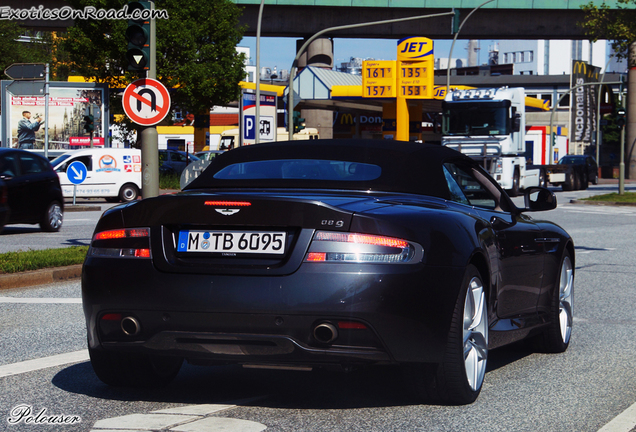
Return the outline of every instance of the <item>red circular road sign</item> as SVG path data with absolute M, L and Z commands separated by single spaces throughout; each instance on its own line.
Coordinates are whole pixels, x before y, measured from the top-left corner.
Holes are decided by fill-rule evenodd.
M 170 108 L 170 96 L 168 91 L 164 85 L 155 79 L 147 78 L 143 78 L 132 82 L 125 90 L 122 101 L 124 111 L 133 122 L 145 126 L 155 125 L 163 120 L 167 114 Z

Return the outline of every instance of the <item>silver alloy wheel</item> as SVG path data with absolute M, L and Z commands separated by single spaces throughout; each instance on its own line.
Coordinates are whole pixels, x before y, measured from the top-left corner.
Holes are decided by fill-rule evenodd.
M 572 312 L 573 296 L 573 280 L 574 274 L 569 256 L 565 256 L 562 264 L 559 285 L 559 321 L 562 340 L 564 343 L 568 343 L 571 335 L 573 316 Z
M 481 386 L 485 375 L 488 349 L 488 331 L 487 316 L 485 296 L 483 285 L 478 277 L 473 277 L 470 282 L 467 290 L 464 307 L 463 338 L 464 365 L 469 386 L 474 391 L 478 390 Z
M 48 211 L 47 216 L 51 229 L 57 230 L 62 226 L 63 220 L 63 214 L 61 210 L 61 206 L 56 202 L 49 207 Z

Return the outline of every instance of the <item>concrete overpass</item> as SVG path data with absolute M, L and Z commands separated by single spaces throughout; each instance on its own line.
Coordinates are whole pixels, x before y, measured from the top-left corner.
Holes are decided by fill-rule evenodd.
M 461 19 L 486 0 L 266 0 L 263 14 L 262 36 L 299 37 L 308 37 L 325 28 L 357 23 L 378 21 L 397 18 L 448 12 L 454 7 L 460 9 Z M 463 28 L 460 37 L 466 39 L 587 39 L 577 23 L 583 20 L 582 6 L 590 0 L 495 0 L 472 15 Z M 451 39 L 451 17 L 439 17 L 390 25 L 374 26 L 331 33 L 325 37 L 352 38 L 375 38 L 398 39 L 415 35 L 424 35 L 432 39 Z M 246 35 L 255 37 L 260 0 L 231 0 L 244 8 L 242 23 L 249 25 Z M 613 9 L 617 9 L 618 0 L 607 0 L 606 4 Z M 600 4 L 600 0 L 594 2 Z
M 262 36 L 308 37 L 325 28 L 356 23 L 378 21 L 388 19 L 447 12 L 454 8 L 460 9 L 462 20 L 474 8 L 486 0 L 265 0 Z M 585 39 L 585 35 L 577 24 L 584 18 L 580 7 L 590 0 L 495 0 L 475 13 L 462 29 L 460 39 Z M 435 19 L 427 19 L 390 25 L 366 27 L 328 34 L 327 37 L 351 38 L 375 38 L 398 39 L 415 35 L 424 35 L 432 39 L 451 39 L 451 17 L 442 17 Z M 258 11 L 261 0 L 230 0 L 245 8 L 241 23 L 249 25 L 246 36 L 255 36 Z M 69 6 L 67 0 L 4 0 L 2 5 L 15 9 L 28 9 L 42 5 L 48 9 Z M 25 26 L 50 30 L 61 30 L 73 24 L 72 20 L 59 21 L 43 20 L 28 20 L 22 22 Z M 617 9 L 618 0 L 605 0 L 610 9 Z M 631 4 L 623 7 L 636 8 Z M 603 0 L 594 0 L 598 5 Z

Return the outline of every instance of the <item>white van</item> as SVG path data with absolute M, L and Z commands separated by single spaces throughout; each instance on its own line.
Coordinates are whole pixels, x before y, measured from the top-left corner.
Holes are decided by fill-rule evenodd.
M 63 196 L 72 198 L 74 187 L 67 175 L 67 168 L 73 161 L 80 161 L 86 166 L 87 172 L 86 178 L 82 183 L 77 185 L 76 197 L 89 198 L 105 198 L 111 202 L 123 201 L 127 202 L 136 200 L 140 194 L 142 178 L 141 149 L 94 148 L 79 150 L 69 151 L 50 162 L 60 178 Z

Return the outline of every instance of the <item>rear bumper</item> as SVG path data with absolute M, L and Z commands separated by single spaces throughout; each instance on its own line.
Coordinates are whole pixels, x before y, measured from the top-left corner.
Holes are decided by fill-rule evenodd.
M 139 343 L 121 342 L 104 342 L 101 347 L 108 350 L 121 350 L 164 354 L 184 357 L 194 362 L 206 362 L 247 364 L 300 365 L 317 366 L 337 364 L 371 364 L 392 363 L 392 359 L 385 351 L 378 349 L 337 345 L 322 348 L 305 345 L 290 336 L 282 335 L 211 333 L 164 331 L 156 334 L 148 340 Z
M 190 359 L 229 363 L 286 364 L 335 364 L 433 362 L 441 361 L 453 309 L 464 270 L 453 267 L 429 267 L 422 265 L 376 265 L 304 263 L 296 273 L 284 276 L 234 276 L 166 273 L 157 271 L 150 260 L 118 259 L 115 272 L 112 259 L 88 258 L 83 268 L 82 283 L 83 304 L 91 348 L 176 355 Z M 338 337 L 331 343 L 319 343 L 312 332 L 319 323 L 330 323 L 338 329 Z M 125 334 L 114 317 L 133 317 L 140 324 L 137 334 Z M 101 319 L 109 313 L 111 320 Z M 348 323 L 356 323 L 353 329 Z

